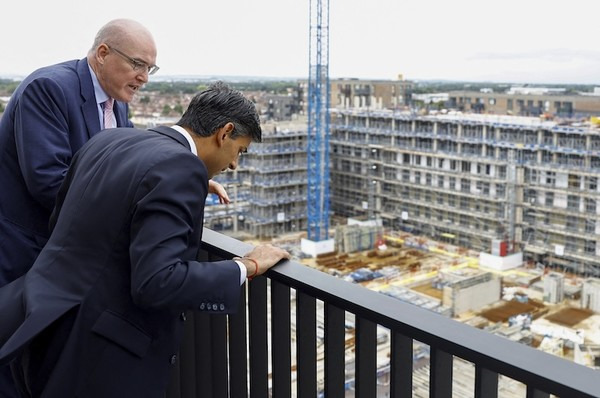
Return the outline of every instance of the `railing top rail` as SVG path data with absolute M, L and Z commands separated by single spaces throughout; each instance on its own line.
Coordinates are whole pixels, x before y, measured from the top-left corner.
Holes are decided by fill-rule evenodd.
M 266 276 L 359 316 L 377 323 L 421 342 L 438 348 L 488 369 L 526 383 L 535 388 L 565 397 L 581 396 L 600 397 L 600 373 L 592 369 L 563 359 L 530 347 L 461 323 L 436 313 L 345 281 L 293 261 L 287 261 L 269 270 Z M 203 236 L 203 247 L 210 252 L 226 258 L 241 256 L 250 251 L 252 246 L 248 244 L 205 228 Z

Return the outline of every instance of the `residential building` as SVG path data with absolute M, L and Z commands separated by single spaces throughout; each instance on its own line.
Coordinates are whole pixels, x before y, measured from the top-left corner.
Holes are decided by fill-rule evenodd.
M 483 115 L 453 115 L 419 116 L 402 112 L 354 110 L 333 110 L 331 130 L 331 208 L 335 214 L 350 217 L 365 215 L 381 219 L 387 227 L 431 236 L 435 239 L 482 251 L 490 251 L 492 240 L 499 239 L 507 241 L 509 253 L 523 250 L 525 259 L 581 273 L 600 274 L 600 215 L 598 178 L 600 174 L 600 131 L 590 126 L 571 127 L 535 118 Z

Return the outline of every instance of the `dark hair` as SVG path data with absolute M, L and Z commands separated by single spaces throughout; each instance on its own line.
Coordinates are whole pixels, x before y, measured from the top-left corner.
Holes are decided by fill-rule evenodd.
M 194 96 L 185 112 L 176 124 L 181 126 L 190 128 L 196 134 L 200 136 L 210 136 L 229 122 L 233 122 L 234 130 L 230 138 L 235 138 L 239 136 L 250 136 L 253 142 L 260 142 L 262 138 L 259 116 L 253 103 L 242 95 L 239 91 L 232 89 L 223 82 L 219 81 L 210 86 L 205 90 Z

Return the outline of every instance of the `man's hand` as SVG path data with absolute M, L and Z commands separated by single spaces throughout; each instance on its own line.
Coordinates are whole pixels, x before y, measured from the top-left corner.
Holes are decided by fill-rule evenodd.
M 274 246 L 270 244 L 264 244 L 256 247 L 244 256 L 241 260 L 247 268 L 247 274 L 249 278 L 262 274 L 265 272 L 281 260 L 290 258 L 290 254 L 285 250 Z
M 208 183 L 208 189 L 209 193 L 215 194 L 218 196 L 220 205 L 221 204 L 229 204 L 230 200 L 226 191 L 224 187 L 219 183 L 211 179 Z

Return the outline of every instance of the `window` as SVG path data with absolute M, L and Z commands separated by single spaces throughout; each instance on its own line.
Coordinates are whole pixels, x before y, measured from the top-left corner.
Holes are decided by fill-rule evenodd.
M 410 182 L 410 171 L 406 169 L 402 170 L 402 181 L 408 182 L 409 180 Z
M 552 192 L 546 192 L 545 197 L 545 205 L 548 206 L 553 206 L 554 202 L 554 193 Z
M 596 241 L 594 240 L 589 240 L 585 241 L 585 252 L 589 254 L 595 254 L 596 252 Z
M 596 191 L 597 189 L 597 177 L 587 177 L 586 182 L 587 180 L 587 189 L 592 191 Z
M 429 173 L 427 173 L 426 176 L 426 185 L 431 186 L 432 184 L 432 175 Z
M 461 171 L 469 173 L 471 170 L 471 163 L 467 161 L 462 161 L 461 164 Z
M 456 178 L 454 177 L 449 177 L 449 189 L 453 189 L 452 190 L 456 189 Z
M 460 208 L 463 209 L 469 209 L 469 202 L 468 198 L 464 197 L 461 197 L 460 200 Z
M 537 193 L 535 190 L 531 189 L 525 189 L 524 192 L 524 199 L 525 203 L 534 205 L 536 203 Z
M 419 172 L 415 172 L 414 176 L 415 180 L 416 185 L 421 183 L 421 173 Z
M 596 212 L 596 200 L 587 198 L 585 200 L 585 212 L 595 214 Z
M 505 196 L 506 190 L 506 186 L 503 184 L 496 184 L 496 197 L 500 198 L 504 198 Z
M 438 185 L 438 187 L 443 188 L 444 186 L 444 176 L 441 175 L 437 177 Z
M 461 191 L 464 192 L 470 192 L 470 180 L 466 179 L 462 178 L 464 179 L 461 179 Z
M 546 185 L 554 186 L 555 184 L 556 176 L 555 172 L 546 172 Z
M 595 220 L 585 220 L 585 232 L 588 233 L 595 233 L 596 227 L 596 225 Z
M 498 169 L 498 177 L 504 179 L 502 178 L 506 178 L 506 173 L 507 169 L 506 166 L 499 166 Z
M 580 187 L 580 181 L 581 179 L 579 175 L 569 174 L 568 177 L 568 187 L 574 189 L 579 189 Z
M 579 211 L 580 197 L 573 195 L 568 195 L 567 200 L 567 208 L 570 210 L 572 210 Z

